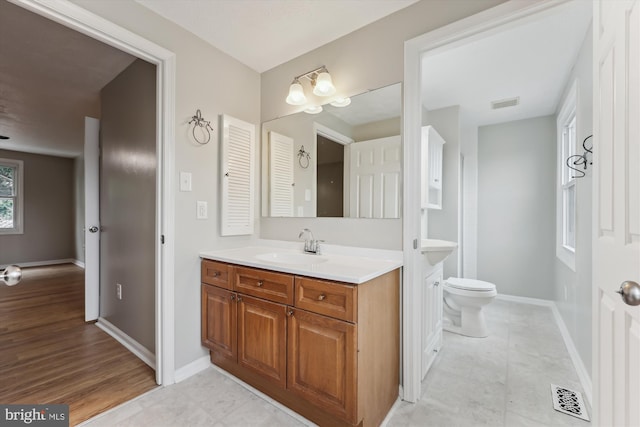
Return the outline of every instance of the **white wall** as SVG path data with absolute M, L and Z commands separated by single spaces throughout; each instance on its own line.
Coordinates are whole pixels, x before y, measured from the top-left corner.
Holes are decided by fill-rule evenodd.
M 554 299 L 555 232 L 556 125 L 554 115 L 480 127 L 478 137 L 478 279 L 495 283 L 498 293 L 517 296 L 547 299 Z
M 327 66 L 340 95 L 351 96 L 402 81 L 403 77 L 403 59 L 404 41 L 499 4 L 502 0 L 460 0 L 453 2 L 446 0 L 424 0 L 266 72 L 261 74 L 261 119 L 266 121 L 302 110 L 284 102 L 292 78 L 323 64 Z M 296 221 L 280 218 L 261 218 L 261 237 L 296 240 L 299 229 L 304 226 L 312 229 L 316 237 L 335 244 L 380 247 L 391 249 L 402 249 L 402 221 L 398 219 L 365 220 L 312 218 Z M 310 102 L 316 101 L 310 96 Z
M 581 359 L 586 368 L 590 373 L 592 360 L 591 353 L 591 330 L 592 272 L 591 268 L 592 260 L 591 240 L 592 224 L 592 185 L 591 168 L 588 168 L 586 177 L 577 179 L 576 257 L 575 262 L 576 272 L 573 271 L 557 258 L 555 260 L 555 285 L 553 298 L 557 305 Z M 569 77 L 562 98 L 566 95 L 574 81 L 577 81 L 578 102 L 577 109 L 577 134 L 578 146 L 577 153 L 582 153 L 581 143 L 585 138 L 593 133 L 592 118 L 592 57 L 592 29 L 588 31 L 575 64 Z
M 443 149 L 442 204 L 442 209 L 427 209 L 428 221 L 428 238 L 440 239 L 457 242 L 459 238 L 459 217 L 458 213 L 459 201 L 460 145 L 460 106 L 454 106 L 435 110 L 427 111 L 424 125 L 432 125 L 445 141 Z M 458 251 L 454 251 L 443 263 L 443 273 L 445 278 L 458 276 L 458 263 L 459 255 Z
M 175 157 L 175 273 L 175 356 L 176 368 L 180 368 L 208 353 L 200 344 L 200 251 L 217 249 L 238 245 L 251 240 L 252 236 L 221 238 L 219 232 L 219 173 L 218 115 L 223 113 L 260 126 L 260 77 L 258 73 L 218 50 L 186 30 L 170 22 L 131 0 L 114 1 L 106 0 L 74 0 L 79 5 L 171 51 L 176 54 Z M 216 136 L 209 144 L 201 146 L 193 142 L 190 136 L 191 128 L 186 124 L 199 108 L 205 119 L 210 120 L 216 131 Z M 179 171 L 192 172 L 192 192 L 177 191 Z M 208 201 L 210 217 L 206 220 L 196 220 L 196 200 Z M 259 204 L 256 205 L 256 230 L 259 230 Z M 259 188 L 259 178 L 256 177 L 255 189 Z M 259 164 L 258 150 L 255 164 Z

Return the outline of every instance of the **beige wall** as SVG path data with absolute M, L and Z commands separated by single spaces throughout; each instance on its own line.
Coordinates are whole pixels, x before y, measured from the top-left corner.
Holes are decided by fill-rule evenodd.
M 224 113 L 259 126 L 260 120 L 260 78 L 259 74 L 208 44 L 191 33 L 155 14 L 132 0 L 73 0 L 79 5 L 175 53 L 176 57 L 175 150 L 175 172 L 174 176 L 175 214 L 175 357 L 176 368 L 180 368 L 208 354 L 200 344 L 200 267 L 198 253 L 203 250 L 213 250 L 240 244 L 251 240 L 252 236 L 221 238 L 219 232 L 219 173 L 218 115 Z M 203 116 L 215 126 L 216 136 L 208 145 L 200 146 L 191 140 L 188 122 L 199 108 Z M 178 192 L 178 175 L 179 171 L 192 172 L 193 192 Z M 209 203 L 209 218 L 205 220 L 196 220 L 196 203 L 199 199 Z M 259 229 L 259 204 L 256 204 L 256 230 Z M 255 189 L 260 187 L 257 176 Z M 260 155 L 256 151 L 256 165 Z
M 101 141 L 100 172 L 100 223 L 102 230 L 100 236 L 100 317 L 107 320 L 155 354 L 155 240 L 156 179 L 156 67 L 142 60 L 137 59 L 101 90 L 102 116 L 100 126 Z M 116 283 L 122 285 L 122 300 L 116 299 Z
M 261 120 L 266 121 L 302 110 L 301 108 L 286 104 L 284 100 L 293 77 L 323 64 L 328 67 L 340 95 L 351 96 L 373 89 L 403 81 L 403 63 L 404 41 L 479 12 L 503 2 L 499 0 L 423 0 L 411 6 L 266 72 L 261 74 Z M 371 220 L 345 219 L 301 219 L 294 222 L 280 218 L 263 218 L 261 222 L 261 237 L 296 240 L 298 227 L 307 227 L 313 230 L 317 238 L 326 240 L 328 243 L 402 249 L 402 219 Z M 313 102 L 313 94 L 308 101 Z
M 16 159 L 24 161 L 24 234 L 0 235 L 0 265 L 70 259 L 74 259 L 74 191 L 73 187 L 74 163 L 73 159 L 4 150 L 0 150 L 0 158 Z

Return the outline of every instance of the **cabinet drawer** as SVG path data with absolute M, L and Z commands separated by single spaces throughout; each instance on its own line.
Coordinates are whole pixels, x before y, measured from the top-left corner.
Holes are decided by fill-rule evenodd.
M 249 295 L 288 305 L 293 305 L 294 276 L 286 274 L 277 273 L 251 268 L 239 267 L 235 267 L 233 284 L 236 291 Z
M 296 276 L 295 281 L 295 306 L 309 311 L 352 322 L 356 322 L 357 304 L 357 287 L 345 284 Z
M 232 290 L 232 284 L 230 281 L 230 270 L 233 268 L 228 264 L 207 260 L 202 260 L 201 269 L 201 282 Z

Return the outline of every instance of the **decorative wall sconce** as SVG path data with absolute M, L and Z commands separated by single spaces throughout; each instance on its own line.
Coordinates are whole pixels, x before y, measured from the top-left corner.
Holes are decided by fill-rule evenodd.
M 576 176 L 572 176 L 572 178 L 581 178 L 586 176 L 586 172 L 588 165 L 592 165 L 593 161 L 588 159 L 588 155 L 591 154 L 592 155 L 593 144 L 588 148 L 586 144 L 589 139 L 593 137 L 593 134 L 584 139 L 582 144 L 584 151 L 584 153 L 580 155 L 573 155 L 568 157 L 566 161 L 567 166 L 581 175 Z M 577 166 L 583 165 L 583 170 L 578 169 Z
M 307 78 L 312 86 L 314 95 L 324 97 L 332 96 L 336 93 L 336 89 L 333 84 L 331 76 L 325 66 L 323 66 L 295 77 L 290 86 L 286 102 L 291 105 L 304 105 L 308 102 L 302 85 L 300 79 Z M 330 103 L 337 107 L 341 107 L 349 105 L 351 101 L 349 98 L 341 98 Z M 310 114 L 317 114 L 322 111 L 322 107 L 317 105 L 313 105 L 306 108 L 304 111 Z
M 299 163 L 302 168 L 304 169 L 308 168 L 310 161 L 310 156 L 309 152 L 306 151 L 303 145 L 302 145 L 297 154 Z
M 211 138 L 211 133 L 213 130 L 212 126 L 210 125 L 210 121 L 206 121 L 202 116 L 199 108 L 196 113 L 188 123 L 189 124 L 193 124 L 192 134 L 194 139 L 198 144 L 203 145 L 207 144 Z M 196 134 L 196 128 L 201 130 L 200 135 Z

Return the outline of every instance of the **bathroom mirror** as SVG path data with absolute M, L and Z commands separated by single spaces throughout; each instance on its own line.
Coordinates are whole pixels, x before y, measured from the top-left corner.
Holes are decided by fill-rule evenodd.
M 366 218 L 400 218 L 402 164 L 401 133 L 401 84 L 399 83 L 351 97 L 350 105 L 340 108 L 327 103 L 319 114 L 298 113 L 262 123 L 262 215 L 274 217 L 343 217 Z

